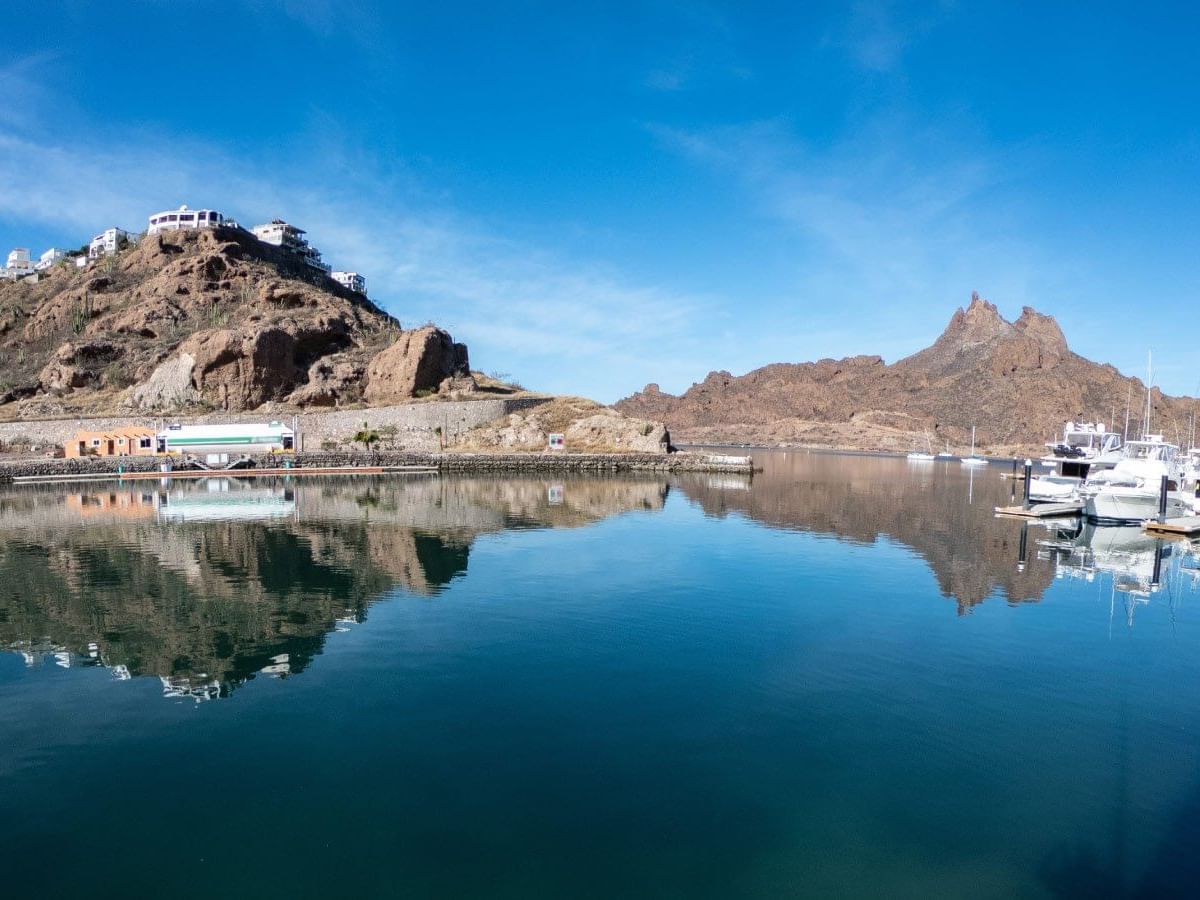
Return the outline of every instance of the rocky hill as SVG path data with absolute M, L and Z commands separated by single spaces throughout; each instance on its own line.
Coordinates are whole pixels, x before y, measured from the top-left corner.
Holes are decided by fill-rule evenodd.
M 1095 363 L 1072 352 L 1055 320 L 1027 307 L 1015 322 L 1004 321 L 994 305 L 974 295 L 968 308 L 956 310 L 944 332 L 930 347 L 888 366 L 878 355 L 795 364 L 772 364 L 738 377 L 724 371 L 713 372 L 679 396 L 664 393 L 653 384 L 614 405 L 626 414 L 665 422 L 676 441 L 794 445 L 894 450 L 925 449 L 927 441 L 940 451 L 946 442 L 959 451 L 965 451 L 973 425 L 978 426 L 978 446 L 995 453 L 1031 451 L 1061 430 L 1065 420 L 1101 421 L 1123 427 L 1127 405 L 1132 397 L 1130 434 L 1140 433 L 1146 388 L 1141 379 L 1124 377 L 1112 366 Z M 1188 441 L 1195 400 L 1167 397 L 1154 388 L 1151 428 L 1176 441 Z
M 307 266 L 285 250 L 262 243 L 241 228 L 221 228 L 150 235 L 113 256 L 99 259 L 80 269 L 69 259 L 33 279 L 0 283 L 0 418 L 32 418 L 76 413 L 247 410 L 271 403 L 298 408 L 356 403 L 388 404 L 431 392 L 460 392 L 473 390 L 466 347 L 435 326 L 403 331 L 399 322 L 366 299 Z

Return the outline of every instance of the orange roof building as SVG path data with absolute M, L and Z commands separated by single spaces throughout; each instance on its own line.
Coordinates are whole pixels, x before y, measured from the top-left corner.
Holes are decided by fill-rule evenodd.
M 75 458 L 86 456 L 138 456 L 155 455 L 155 433 L 153 429 L 142 426 L 124 426 L 115 428 L 99 430 L 80 430 L 64 444 L 64 457 Z

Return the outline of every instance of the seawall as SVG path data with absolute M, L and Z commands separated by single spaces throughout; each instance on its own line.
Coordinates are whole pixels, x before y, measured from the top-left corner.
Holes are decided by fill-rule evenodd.
M 305 451 L 319 451 L 324 441 L 348 442 L 364 423 L 375 430 L 396 428 L 394 443 L 407 451 L 434 452 L 470 430 L 515 412 L 545 403 L 548 398 L 524 397 L 449 401 L 430 401 L 371 408 L 310 411 L 295 415 L 285 411 L 164 417 L 136 415 L 15 421 L 0 423 L 0 443 L 9 443 L 16 439 L 28 439 L 41 448 L 62 445 L 81 429 L 100 431 L 121 426 L 140 425 L 157 429 L 165 423 L 179 422 L 189 424 L 250 423 L 278 420 L 290 425 L 295 417 L 298 430 L 298 448 Z

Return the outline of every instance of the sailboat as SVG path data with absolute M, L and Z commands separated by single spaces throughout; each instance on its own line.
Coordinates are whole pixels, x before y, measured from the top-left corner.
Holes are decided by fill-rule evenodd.
M 960 460 L 962 465 L 971 466 L 982 466 L 987 464 L 987 460 L 976 455 L 975 450 L 976 428 L 972 425 L 971 455 Z
M 937 459 L 952 459 L 953 455 L 950 451 L 949 443 L 947 439 L 945 446 L 945 451 L 939 452 L 936 456 Z
M 915 451 L 908 453 L 906 458 L 910 461 L 918 461 L 922 462 L 929 461 L 933 461 L 935 457 L 932 452 L 931 441 L 927 434 L 927 442 L 928 452 L 923 452 Z

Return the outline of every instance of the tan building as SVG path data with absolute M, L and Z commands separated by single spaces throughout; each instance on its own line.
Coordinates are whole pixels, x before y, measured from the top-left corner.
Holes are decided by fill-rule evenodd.
M 138 456 L 155 455 L 155 433 L 153 429 L 142 426 L 126 426 L 104 430 L 80 430 L 64 444 L 64 457 L 73 458 L 92 455 L 97 456 Z

